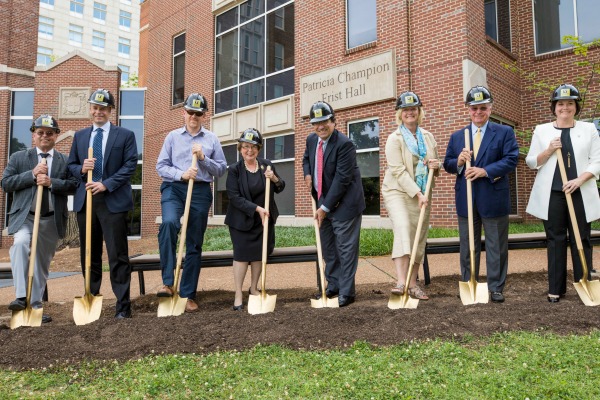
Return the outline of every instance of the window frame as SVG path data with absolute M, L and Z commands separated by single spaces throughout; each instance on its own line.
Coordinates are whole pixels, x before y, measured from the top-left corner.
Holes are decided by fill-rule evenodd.
M 92 47 L 95 51 L 104 52 L 106 45 L 106 33 L 101 31 L 100 31 L 94 29 L 92 33 Z M 94 43 L 95 41 L 96 40 L 100 41 L 102 42 L 102 46 L 98 46 Z M 101 37 L 100 35 L 96 34 L 101 34 Z
M 54 20 L 55 19 L 40 15 L 39 17 L 38 28 L 38 37 L 41 37 L 47 39 L 53 39 L 54 25 Z M 43 27 L 47 27 L 50 28 L 45 30 L 47 31 L 42 31 L 42 25 Z M 46 20 L 47 21 L 42 21 L 42 19 Z M 52 22 L 47 22 L 50 21 Z
M 69 11 L 71 16 L 83 17 L 84 9 L 84 0 L 70 0 L 70 4 Z M 80 8 L 82 12 L 80 12 L 76 9 Z
M 69 31 L 68 40 L 69 44 L 74 46 L 81 47 L 83 44 L 84 27 L 82 26 L 77 25 L 73 24 L 69 24 Z M 75 35 L 80 35 L 81 40 L 77 41 L 72 39 L 72 34 Z M 80 27 L 81 31 L 78 30 Z M 72 29 L 74 28 L 79 28 L 77 29 Z
M 127 31 L 131 31 L 132 19 L 132 13 L 124 10 L 119 10 L 119 29 Z M 122 22 L 126 22 L 129 24 L 122 24 Z M 123 15 L 123 13 L 129 14 L 128 15 Z
M 378 162 L 377 167 L 377 171 L 381 171 L 380 170 L 381 162 L 381 137 L 382 133 L 381 126 L 381 118 L 378 116 L 373 116 L 347 121 L 346 126 L 347 137 L 351 140 L 350 133 L 350 125 L 360 123 L 371 121 L 377 121 L 379 131 L 378 134 L 378 146 L 361 149 L 356 148 L 356 155 L 370 153 L 377 153 Z M 381 173 L 379 172 L 377 177 L 378 181 L 378 188 L 379 208 L 377 214 L 363 214 L 363 216 L 376 217 L 381 217 Z M 364 179 L 370 178 L 371 177 L 366 177 L 361 174 L 361 184 Z M 365 189 L 363 184 L 363 195 Z M 369 208 L 367 203 L 367 208 L 365 211 Z
M 93 19 L 94 21 L 102 24 L 106 24 L 107 10 L 107 6 L 106 4 L 94 1 L 93 12 Z M 97 11 L 101 16 L 99 19 L 96 15 Z M 102 6 L 105 8 L 98 7 L 96 6 Z
M 126 38 L 118 36 L 118 55 L 121 57 L 125 58 L 129 58 L 131 53 L 131 39 Z M 127 53 L 121 51 L 122 46 L 126 46 L 127 48 Z
M 171 80 L 171 103 L 173 107 L 178 104 L 182 104 L 185 100 L 185 61 L 187 49 L 187 39 L 186 30 L 177 34 L 172 37 L 172 57 Z M 175 76 L 176 71 L 175 66 L 177 57 L 183 57 L 184 64 L 182 81 L 184 82 L 183 87 L 183 93 L 182 101 L 178 102 L 175 102 L 175 81 L 176 83 Z M 183 50 L 175 54 L 175 40 L 182 35 L 186 35 L 184 42 Z
M 349 11 L 348 2 L 352 0 L 345 0 L 345 23 L 346 49 L 347 51 L 371 44 L 377 43 L 378 39 L 377 30 L 377 23 L 378 25 L 377 16 L 377 4 L 376 0 L 370 0 L 374 2 L 375 10 L 375 32 L 376 36 L 374 40 L 367 42 L 361 43 L 357 45 L 350 47 L 350 26 L 349 15 L 350 17 Z M 363 1 L 365 0 L 360 0 Z

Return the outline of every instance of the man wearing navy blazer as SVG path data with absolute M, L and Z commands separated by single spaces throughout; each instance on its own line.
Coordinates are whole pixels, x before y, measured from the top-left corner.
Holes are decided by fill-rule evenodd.
M 471 124 L 451 135 L 448 145 L 444 162 L 444 169 L 448 172 L 456 175 L 455 192 L 456 208 L 459 224 L 461 279 L 466 282 L 470 279 L 470 254 L 468 236 L 468 219 L 466 185 L 466 178 L 472 181 L 476 279 L 479 273 L 481 242 L 481 226 L 485 229 L 487 280 L 492 302 L 500 303 L 504 301 L 503 291 L 505 284 L 508 266 L 508 225 L 510 209 L 509 173 L 515 170 L 518 160 L 519 150 L 513 128 L 488 121 L 492 111 L 492 96 L 488 89 L 482 86 L 475 86 L 467 94 L 465 102 L 469 110 Z M 465 129 L 469 129 L 471 135 L 470 148 L 465 148 Z M 471 161 L 471 167 L 467 169 L 465 163 Z
M 327 282 L 326 296 L 331 297 L 339 294 L 338 303 L 341 308 L 355 302 L 355 276 L 358 263 L 358 253 L 362 213 L 365 208 L 365 202 L 360 171 L 357 164 L 355 146 L 348 137 L 337 130 L 334 111 L 328 103 L 319 101 L 313 104 L 310 111 L 310 121 L 316 131 L 307 137 L 306 148 L 303 158 L 303 170 L 305 183 L 311 190 L 311 195 L 316 199 L 318 208 L 315 217 L 319 223 L 323 255 L 326 265 L 325 275 Z
M 130 291 L 130 277 L 131 271 L 128 254 L 127 229 L 127 212 L 133 208 L 131 184 L 130 180 L 137 167 L 138 152 L 134 133 L 127 129 L 113 125 L 108 121 L 115 104 L 113 96 L 107 89 L 97 89 L 88 100 L 93 126 L 79 130 L 75 133 L 68 161 L 68 166 L 71 172 L 80 181 L 74 199 L 74 210 L 78 212 L 77 216 L 80 236 L 80 254 L 82 269 L 85 275 L 85 250 L 86 212 L 85 208 L 86 188 L 91 188 L 93 199 L 92 203 L 91 290 L 92 295 L 99 295 L 102 279 L 102 241 L 106 243 L 112 288 L 117 300 L 115 318 L 131 318 Z M 94 158 L 88 158 L 88 147 L 94 148 Z M 87 183 L 87 173 L 93 174 L 93 183 Z

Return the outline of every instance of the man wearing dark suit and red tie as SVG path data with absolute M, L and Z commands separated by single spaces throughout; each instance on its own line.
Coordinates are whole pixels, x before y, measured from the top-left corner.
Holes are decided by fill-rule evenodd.
M 481 241 L 481 226 L 485 229 L 487 280 L 492 302 L 500 303 L 504 301 L 503 289 L 505 284 L 508 266 L 508 227 L 510 208 L 509 173 L 515 170 L 518 160 L 519 150 L 514 131 L 511 127 L 494 123 L 489 120 L 492 110 L 492 96 L 488 89 L 482 86 L 475 86 L 467 94 L 465 102 L 469 110 L 471 124 L 453 133 L 450 138 L 443 165 L 446 171 L 456 175 L 455 192 L 456 208 L 459 224 L 461 279 L 466 282 L 470 280 L 470 255 L 468 235 L 468 214 L 466 178 L 472 181 L 476 276 L 479 272 Z M 469 129 L 471 136 L 471 148 L 465 148 L 465 129 Z M 467 169 L 465 163 L 471 161 L 471 167 Z
M 78 212 L 77 216 L 80 235 L 80 253 L 82 268 L 85 275 L 85 211 L 86 189 L 90 187 L 92 192 L 91 291 L 92 295 L 99 295 L 102 278 L 102 241 L 106 243 L 109 262 L 111 285 L 117 300 L 115 318 L 131 318 L 130 289 L 130 277 L 131 271 L 128 254 L 127 231 L 127 212 L 133 208 L 132 193 L 130 179 L 136 169 L 138 156 L 135 136 L 132 131 L 110 124 L 109 119 L 115 104 L 113 96 L 107 89 L 97 89 L 88 100 L 93 125 L 75 133 L 68 161 L 68 166 L 72 174 L 80 180 L 74 199 L 74 210 Z M 88 147 L 94 148 L 94 158 L 88 158 Z M 88 173 L 92 173 L 93 183 L 86 183 Z
M 331 297 L 338 295 L 339 306 L 343 307 L 355 302 L 355 276 L 358 263 L 358 254 L 362 213 L 365 208 L 365 201 L 360 172 L 356 160 L 356 148 L 349 138 L 336 129 L 334 110 L 329 104 L 319 101 L 312 105 L 309 116 L 315 131 L 307 137 L 306 148 L 303 158 L 303 171 L 306 185 L 311 189 L 311 195 L 316 199 L 318 208 L 315 217 L 319 223 L 323 255 L 326 265 L 325 275 L 327 282 L 326 296 Z

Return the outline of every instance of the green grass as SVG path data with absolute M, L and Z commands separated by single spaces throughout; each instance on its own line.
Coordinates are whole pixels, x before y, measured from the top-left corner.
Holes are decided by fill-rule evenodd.
M 462 343 L 437 340 L 405 343 L 390 347 L 374 347 L 362 342 L 344 349 L 323 351 L 297 351 L 275 346 L 259 346 L 247 351 L 218 352 L 205 355 L 178 355 L 152 356 L 124 363 L 110 362 L 94 362 L 56 366 L 41 370 L 15 371 L 0 370 L 0 398 L 76 399 L 89 398 L 140 399 L 144 398 L 245 399 L 387 399 L 391 398 L 406 399 L 547 399 L 588 399 L 600 397 L 600 388 L 597 378 L 600 373 L 600 335 L 597 331 L 589 335 L 563 337 L 545 333 L 513 332 L 477 340 L 468 338 Z

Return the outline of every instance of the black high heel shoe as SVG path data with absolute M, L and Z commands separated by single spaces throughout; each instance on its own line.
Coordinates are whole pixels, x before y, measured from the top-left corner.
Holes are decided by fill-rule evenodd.
M 243 303 L 237 306 L 233 305 L 235 306 L 232 307 L 234 311 L 241 311 L 245 308 L 244 307 Z
M 547 298 L 548 302 L 553 303 L 558 303 L 560 301 L 560 297 L 558 296 L 556 297 L 548 295 Z

